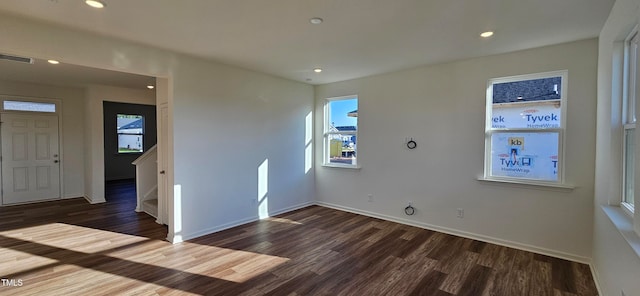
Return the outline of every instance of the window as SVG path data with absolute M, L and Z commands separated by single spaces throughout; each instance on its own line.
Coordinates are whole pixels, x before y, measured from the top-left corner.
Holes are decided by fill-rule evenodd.
M 487 95 L 487 105 L 485 167 L 485 179 L 506 180 L 538 184 L 562 184 L 563 154 L 564 113 L 566 90 L 566 71 L 551 72 L 492 79 L 488 82 Z
M 54 103 L 35 102 L 27 101 L 21 101 L 3 100 L 3 110 L 20 111 L 35 112 L 39 112 L 56 113 L 56 104 Z
M 122 154 L 131 153 L 141 153 L 145 150 L 143 149 L 144 125 L 144 117 L 140 115 L 117 114 L 117 119 L 118 149 L 118 153 Z
M 358 115 L 358 100 L 357 96 L 347 96 L 345 97 L 331 98 L 327 99 L 324 112 L 325 116 L 324 129 L 324 164 L 328 166 L 349 167 L 357 167 L 357 137 Z
M 638 35 L 636 30 L 627 39 L 625 46 L 625 67 L 623 99 L 623 115 L 622 113 L 624 135 L 623 136 L 623 184 L 622 205 L 632 213 L 634 209 L 634 196 L 635 160 L 636 134 L 635 136 L 636 126 L 636 96 L 638 92 L 638 77 L 637 73 L 638 65 Z

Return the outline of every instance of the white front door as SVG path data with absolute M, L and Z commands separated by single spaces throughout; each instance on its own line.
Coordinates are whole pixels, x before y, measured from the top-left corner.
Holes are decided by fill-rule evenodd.
M 2 204 L 13 204 L 55 199 L 60 199 L 60 175 L 58 125 L 58 117 L 54 115 L 10 114 L 0 114 L 1 129 L 2 155 L 1 159 L 2 179 Z

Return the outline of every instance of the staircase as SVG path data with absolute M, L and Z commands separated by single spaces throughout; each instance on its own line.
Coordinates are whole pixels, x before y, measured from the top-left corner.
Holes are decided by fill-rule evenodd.
M 157 218 L 158 210 L 158 205 L 157 186 L 153 193 L 150 194 L 147 199 L 144 199 L 142 203 L 142 210 L 152 216 L 156 218 Z
M 157 149 L 155 145 L 135 160 L 132 164 L 136 166 L 136 185 L 137 205 L 135 211 L 138 212 L 144 212 L 156 218 L 158 217 L 158 184 L 157 173 L 158 169 L 157 160 Z

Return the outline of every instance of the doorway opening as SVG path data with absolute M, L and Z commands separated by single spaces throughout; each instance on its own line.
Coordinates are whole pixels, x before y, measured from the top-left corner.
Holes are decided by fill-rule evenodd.
M 104 126 L 104 140 L 105 198 L 107 202 L 128 198 L 136 201 L 136 168 L 132 163 L 150 151 L 156 144 L 157 139 L 156 106 L 152 105 L 135 104 L 103 101 Z M 123 195 L 114 195 L 120 191 Z

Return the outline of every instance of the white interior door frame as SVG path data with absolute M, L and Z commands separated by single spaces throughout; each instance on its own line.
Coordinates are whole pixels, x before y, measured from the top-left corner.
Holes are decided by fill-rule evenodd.
M 168 103 L 164 103 L 157 106 L 157 127 L 158 167 L 158 213 L 156 222 L 160 224 L 168 224 L 168 142 Z

